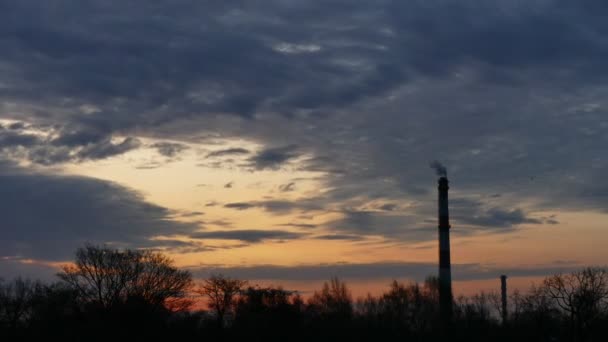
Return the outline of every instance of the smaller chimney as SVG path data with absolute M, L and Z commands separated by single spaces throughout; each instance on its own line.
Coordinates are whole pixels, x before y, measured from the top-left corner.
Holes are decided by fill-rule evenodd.
M 502 312 L 502 319 L 503 325 L 506 324 L 508 317 L 507 296 L 507 277 L 506 275 L 502 275 L 500 276 L 501 282 L 501 290 Z

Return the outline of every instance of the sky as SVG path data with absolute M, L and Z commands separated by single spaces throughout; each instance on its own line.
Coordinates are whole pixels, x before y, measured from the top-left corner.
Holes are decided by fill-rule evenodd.
M 437 272 L 437 176 L 429 164 L 438 160 L 447 168 L 450 185 L 451 243 L 454 285 L 459 294 L 498 286 L 501 273 L 523 288 L 546 275 L 590 265 L 605 265 L 608 258 L 608 177 L 608 115 L 607 111 L 608 5 L 605 0 L 499 0 L 489 1 L 451 0 L 304 0 L 188 0 L 154 1 L 142 0 L 0 1 L 0 277 L 26 276 L 51 280 L 58 266 L 73 259 L 74 251 L 87 242 L 119 248 L 145 248 L 165 253 L 200 279 L 216 273 L 309 291 L 334 275 L 341 277 L 362 293 L 383 288 L 394 278 L 419 281 Z

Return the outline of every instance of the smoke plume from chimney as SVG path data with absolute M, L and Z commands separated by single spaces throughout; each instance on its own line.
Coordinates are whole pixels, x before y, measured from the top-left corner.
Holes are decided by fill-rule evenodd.
M 447 168 L 438 161 L 436 160 L 430 163 L 430 167 L 434 169 L 438 177 L 447 177 Z

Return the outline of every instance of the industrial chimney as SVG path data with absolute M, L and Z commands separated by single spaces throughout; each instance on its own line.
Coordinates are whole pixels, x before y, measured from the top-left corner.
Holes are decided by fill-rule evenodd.
M 448 198 L 448 180 L 446 176 L 441 176 L 438 181 L 438 191 L 439 243 L 439 288 L 440 314 L 443 322 L 448 323 L 451 321 L 453 310 L 452 306 L 453 300 L 451 280 L 450 241 L 449 236 L 449 231 L 451 227 L 449 221 Z
M 506 324 L 508 318 L 507 297 L 507 277 L 506 275 L 502 275 L 500 276 L 501 282 L 501 291 L 502 311 L 502 319 L 503 325 Z

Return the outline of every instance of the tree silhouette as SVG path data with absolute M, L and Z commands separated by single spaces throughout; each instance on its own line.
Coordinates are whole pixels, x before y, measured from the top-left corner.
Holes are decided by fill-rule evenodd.
M 4 283 L 0 281 L 0 324 L 8 328 L 13 331 L 25 320 L 31 315 L 31 311 L 35 296 L 42 286 L 39 282 L 34 282 L 30 280 L 17 278 L 12 281 Z
M 187 309 L 191 303 L 187 296 L 192 284 L 192 275 L 187 271 L 180 270 L 173 266 L 172 260 L 162 254 L 149 251 L 129 250 L 122 251 L 99 246 L 87 245 L 77 250 L 74 265 L 63 266 L 63 271 L 58 274 L 59 278 L 78 294 L 79 298 L 85 303 L 94 304 L 107 309 L 135 300 L 140 301 L 153 308 L 181 310 Z
M 556 303 L 559 308 L 566 312 L 576 340 L 585 340 L 588 331 L 591 325 L 595 323 L 596 319 L 608 308 L 608 271 L 600 268 L 586 268 L 586 269 L 568 274 L 557 274 L 544 280 L 543 287 L 546 295 Z
M 217 324 L 218 328 L 223 328 L 225 319 L 227 313 L 232 313 L 236 302 L 235 299 L 236 295 L 239 294 L 242 289 L 247 283 L 247 281 L 229 278 L 220 274 L 218 275 L 213 275 L 209 278 L 203 281 L 198 288 L 197 292 L 207 298 L 208 298 L 208 307 L 213 310 L 216 316 Z
M 237 332 L 235 333 L 244 337 L 251 334 L 254 334 L 263 340 L 293 340 L 295 331 L 298 331 L 302 322 L 302 316 L 303 312 L 301 298 L 290 291 L 285 290 L 280 287 L 277 288 L 271 287 L 262 288 L 257 286 L 243 289 L 236 303 L 235 314 L 235 319 L 233 327 Z
M 11 281 L 0 281 L 0 339 L 10 341 L 31 341 L 50 340 L 71 341 L 146 340 L 296 341 L 327 340 L 369 341 L 388 340 L 421 341 L 483 341 L 586 342 L 605 341 L 608 334 L 608 271 L 600 268 L 588 268 L 575 272 L 547 277 L 541 284 L 522 292 L 516 290 L 511 294 L 508 324 L 500 324 L 500 296 L 492 292 L 459 297 L 455 302 L 453 322 L 446 330 L 439 318 L 437 277 L 428 277 L 423 284 L 413 282 L 405 284 L 393 281 L 384 293 L 375 296 L 370 294 L 353 304 L 351 293 L 343 280 L 334 277 L 305 301 L 297 292 L 284 290 L 280 287 L 246 287 L 247 281 L 215 275 L 203 281 L 195 291 L 204 296 L 207 305 L 213 312 L 187 310 L 191 302 L 188 295 L 192 281 L 190 273 L 177 269 L 167 257 L 155 252 L 112 249 L 87 245 L 77 251 L 74 264 L 64 267 L 59 276 L 61 281 L 49 284 L 17 278 Z
M 352 296 L 345 283 L 334 276 L 329 283 L 325 282 L 321 291 L 319 292 L 315 291 L 313 295 L 309 300 L 309 305 L 315 309 L 317 313 L 322 315 L 347 318 L 352 316 L 353 312 L 352 301 Z

